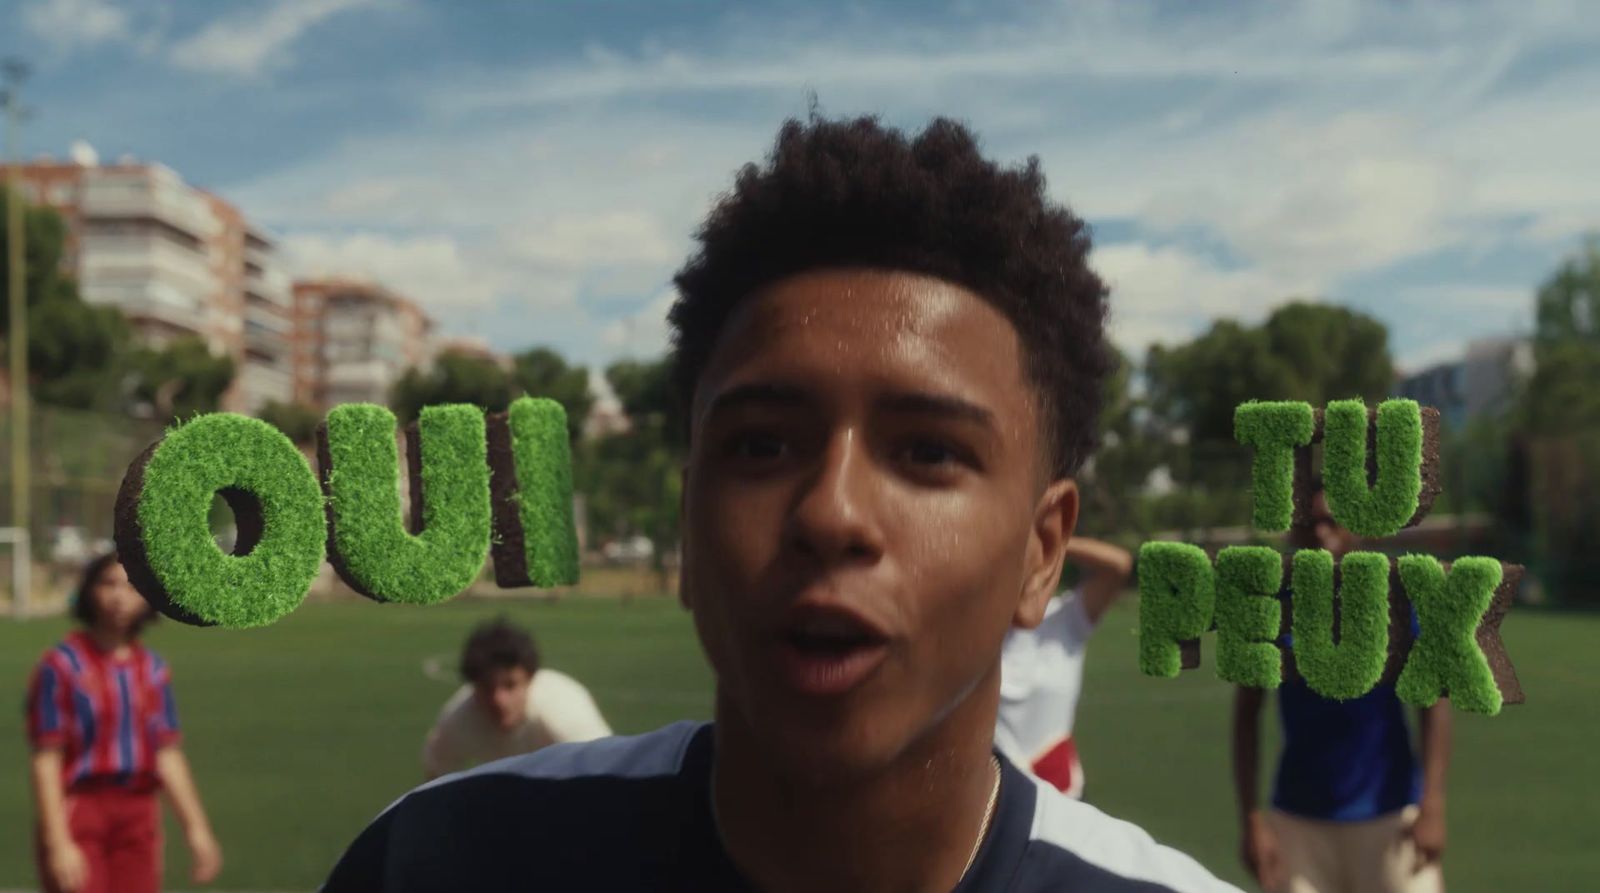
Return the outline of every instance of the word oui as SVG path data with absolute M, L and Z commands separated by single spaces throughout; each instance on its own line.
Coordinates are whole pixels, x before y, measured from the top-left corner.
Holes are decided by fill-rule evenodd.
M 283 432 L 260 420 L 226 412 L 202 415 L 171 430 L 132 462 L 118 495 L 115 523 L 117 550 L 134 586 L 163 614 L 186 623 L 241 628 L 271 624 L 294 610 L 305 598 L 325 559 L 352 589 L 378 601 L 429 605 L 454 597 L 475 582 L 492 554 L 497 586 L 547 586 L 575 583 L 578 567 L 566 413 L 552 400 L 522 397 L 496 415 L 467 404 L 424 407 L 406 433 L 411 529 L 401 514 L 396 419 L 388 409 L 374 404 L 343 404 L 331 410 L 316 431 L 319 474 Z M 232 554 L 224 553 L 213 538 L 208 518 L 217 495 L 233 509 L 238 535 Z

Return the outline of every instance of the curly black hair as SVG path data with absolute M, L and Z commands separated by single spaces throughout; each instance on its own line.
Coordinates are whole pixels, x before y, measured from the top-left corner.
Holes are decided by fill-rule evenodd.
M 528 632 L 514 625 L 503 615 L 492 620 L 481 623 L 473 630 L 463 648 L 459 666 L 460 675 L 467 683 L 478 683 L 492 670 L 522 667 L 531 677 L 540 667 L 540 656 L 532 637 Z
M 1037 156 L 1018 169 L 1003 169 L 981 155 L 975 136 L 961 123 L 937 117 L 914 139 L 880 124 L 876 116 L 824 121 L 813 111 L 808 124 L 792 119 L 783 124 L 765 168 L 748 163 L 696 233 L 700 248 L 673 279 L 680 295 L 670 310 L 672 384 L 683 418 L 723 325 L 739 302 L 769 284 L 812 269 L 848 267 L 887 269 L 930 275 L 968 288 L 1003 312 L 1016 327 L 1025 355 L 1025 373 L 1035 388 L 1052 471 L 1055 477 L 1073 477 L 1095 448 L 1105 383 L 1118 361 L 1105 336 L 1107 288 L 1087 263 L 1091 246 L 1087 225 L 1066 208 L 1049 202 Z

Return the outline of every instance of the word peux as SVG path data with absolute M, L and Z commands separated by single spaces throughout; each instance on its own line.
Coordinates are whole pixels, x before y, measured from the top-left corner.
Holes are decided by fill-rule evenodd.
M 1522 703 L 1522 690 L 1499 636 L 1499 625 L 1513 599 L 1523 568 L 1479 556 L 1443 563 L 1428 555 L 1406 554 L 1395 560 L 1379 552 L 1351 552 L 1337 562 L 1326 549 L 1305 549 L 1288 556 L 1265 546 L 1224 547 L 1213 559 L 1196 545 L 1153 541 L 1141 547 L 1138 564 L 1140 668 L 1146 674 L 1171 678 L 1199 664 L 1201 633 L 1217 631 L 1217 676 L 1247 687 L 1276 688 L 1286 675 L 1302 678 L 1316 693 L 1336 701 L 1359 698 L 1381 683 L 1393 684 L 1403 702 L 1428 707 L 1444 694 L 1461 710 L 1494 715 L 1504 703 Z M 1252 473 L 1253 525 L 1263 531 L 1282 531 L 1310 520 L 1311 444 L 1322 442 L 1324 492 L 1333 520 L 1362 537 L 1384 537 L 1422 521 L 1438 492 L 1438 412 L 1395 398 L 1370 411 L 1361 400 L 1335 401 L 1319 412 L 1306 403 L 1250 401 L 1235 408 L 1235 440 L 1254 449 Z
M 356 592 L 386 603 L 432 604 L 452 598 L 476 580 L 491 554 L 498 586 L 556 586 L 577 582 L 578 564 L 566 415 L 560 403 L 524 396 L 494 415 L 464 403 L 426 407 L 405 432 L 410 503 L 409 528 L 402 514 L 395 416 L 375 404 L 343 404 L 332 409 L 317 429 L 318 474 L 288 437 L 266 422 L 233 413 L 205 414 L 171 429 L 132 463 L 119 490 L 115 511 L 115 543 L 133 585 L 164 615 L 189 624 L 244 628 L 272 624 L 301 605 L 325 559 Z M 217 495 L 233 510 L 238 534 L 231 555 L 220 550 L 210 530 L 208 516 Z

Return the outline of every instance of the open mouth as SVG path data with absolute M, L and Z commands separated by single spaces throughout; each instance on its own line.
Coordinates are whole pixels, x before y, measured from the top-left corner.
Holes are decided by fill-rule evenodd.
M 815 696 L 838 695 L 850 691 L 867 679 L 887 655 L 889 637 L 864 620 L 846 609 L 809 608 L 796 612 L 780 636 L 780 663 L 785 681 L 799 693 Z

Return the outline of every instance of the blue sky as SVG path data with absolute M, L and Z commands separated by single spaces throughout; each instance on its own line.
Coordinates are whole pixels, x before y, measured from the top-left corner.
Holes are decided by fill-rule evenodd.
M 1113 337 L 1129 351 L 1188 338 L 1222 316 L 1254 320 L 1291 295 L 1351 304 L 1386 321 L 1404 367 L 1456 355 L 1468 340 L 1527 328 L 1534 287 L 1600 223 L 1600 19 L 1571 2 L 1356 3 L 986 2 L 777 3 L 377 0 L 262 0 L 258 2 L 23 0 L 0 9 L 0 53 L 25 55 L 34 66 L 25 152 L 61 155 L 80 138 L 110 161 L 124 155 L 161 162 L 229 199 L 280 236 L 294 271 L 367 274 L 419 299 L 450 334 L 482 336 L 506 351 L 546 343 L 588 364 L 662 349 L 671 275 L 691 247 L 690 232 L 740 164 L 763 157 L 784 118 L 804 114 L 813 90 L 826 114 L 875 113 L 908 130 L 941 113 L 968 121 L 992 155 L 1011 163 L 1039 154 L 1053 194 L 1094 224 L 1096 268 L 1113 284 Z

